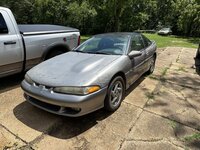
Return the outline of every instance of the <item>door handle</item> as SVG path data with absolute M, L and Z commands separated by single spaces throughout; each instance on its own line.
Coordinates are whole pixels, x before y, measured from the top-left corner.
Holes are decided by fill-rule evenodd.
M 16 44 L 16 41 L 8 41 L 3 43 L 5 44 L 3 45 L 9 45 Z

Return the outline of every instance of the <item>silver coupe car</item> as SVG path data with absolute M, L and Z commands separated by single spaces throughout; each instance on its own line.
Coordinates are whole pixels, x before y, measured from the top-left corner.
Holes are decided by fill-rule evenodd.
M 125 91 L 142 75 L 146 73 L 150 74 L 154 71 L 156 58 L 156 45 L 154 41 L 151 41 L 140 33 L 108 33 L 94 36 L 83 43 L 78 47 L 70 52 L 56 57 L 46 61 L 29 70 L 25 76 L 25 78 L 22 82 L 21 86 L 24 91 L 26 100 L 37 107 L 56 114 L 73 117 L 81 116 L 99 109 L 103 107 L 109 111 L 114 111 L 118 109 L 125 95 Z

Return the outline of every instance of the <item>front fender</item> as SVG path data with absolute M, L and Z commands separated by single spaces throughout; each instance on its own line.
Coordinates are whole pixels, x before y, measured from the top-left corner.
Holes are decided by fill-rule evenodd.
M 119 73 L 123 73 L 125 76 L 126 79 L 128 77 L 127 73 L 128 73 L 131 67 L 131 62 L 128 56 L 124 55 L 122 56 L 113 62 L 105 68 L 99 72 L 99 73 L 96 78 L 97 84 L 101 86 L 102 87 L 107 87 L 115 75 Z

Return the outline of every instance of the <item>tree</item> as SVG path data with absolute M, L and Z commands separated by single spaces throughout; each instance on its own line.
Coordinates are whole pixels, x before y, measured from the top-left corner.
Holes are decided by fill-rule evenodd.
M 86 1 L 80 2 L 76 2 L 76 1 L 69 4 L 67 10 L 67 24 L 71 26 L 73 26 L 79 28 L 82 32 L 83 33 L 87 34 L 92 33 L 92 27 L 95 22 L 94 23 L 94 19 L 97 14 L 96 10 L 90 6 L 88 2 Z
M 0 5 L 8 7 L 12 10 L 16 18 L 18 23 L 38 23 L 57 24 L 71 26 L 80 29 L 83 34 L 93 34 L 105 32 L 122 31 L 132 31 L 140 29 L 155 29 L 163 27 L 171 27 L 174 33 L 179 35 L 196 36 L 200 36 L 200 0 L 132 0 L 17 0 L 1 0 Z

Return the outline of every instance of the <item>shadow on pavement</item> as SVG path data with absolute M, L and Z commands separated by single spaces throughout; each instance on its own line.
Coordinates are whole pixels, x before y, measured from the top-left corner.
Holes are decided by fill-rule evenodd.
M 102 109 L 90 114 L 80 117 L 76 118 L 72 118 L 68 117 L 55 115 L 42 110 L 33 106 L 27 102 L 26 101 L 22 103 L 15 107 L 13 111 L 16 118 L 24 124 L 33 129 L 44 133 L 51 136 L 61 139 L 69 139 L 79 135 L 88 130 L 97 124 L 99 123 L 97 122 L 103 120 L 108 117 L 112 114 L 107 112 Z
M 18 74 L 6 77 L 0 78 L 0 94 L 5 92 L 16 88 L 20 86 L 20 84 L 24 77 L 24 74 L 20 73 L 22 74 Z
M 33 129 L 44 133 L 51 136 L 61 139 L 69 139 L 77 136 L 88 130 L 98 124 L 98 121 L 101 121 L 112 115 L 112 113 L 108 112 L 103 109 L 101 109 L 90 114 L 81 117 L 73 118 L 62 116 L 52 114 L 35 107 L 25 101 L 14 108 L 13 111 L 14 114 L 17 119 L 27 126 Z M 146 77 L 142 77 L 132 85 L 128 90 L 126 95 L 127 95 L 133 91 L 145 78 Z

